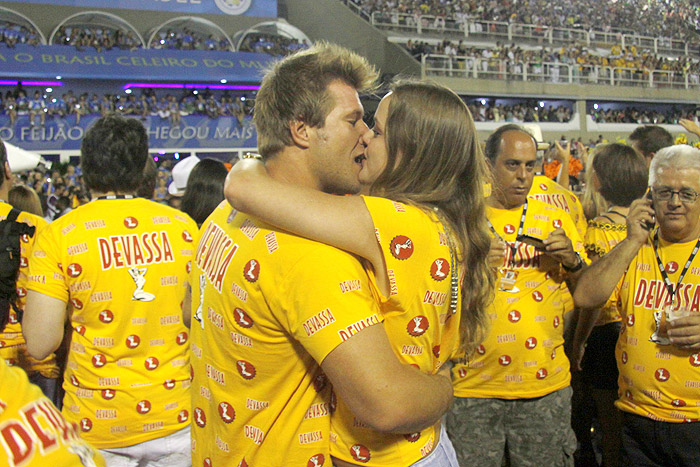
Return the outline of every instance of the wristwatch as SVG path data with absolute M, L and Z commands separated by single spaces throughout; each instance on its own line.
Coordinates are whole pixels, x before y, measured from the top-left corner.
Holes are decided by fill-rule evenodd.
M 578 252 L 575 252 L 575 253 L 577 260 L 576 264 L 572 267 L 568 267 L 562 263 L 562 268 L 566 271 L 570 273 L 574 273 L 580 270 L 584 265 L 584 261 Z

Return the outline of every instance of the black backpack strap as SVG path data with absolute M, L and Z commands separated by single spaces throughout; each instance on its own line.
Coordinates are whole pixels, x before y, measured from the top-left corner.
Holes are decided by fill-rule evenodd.
M 8 214 L 6 220 L 11 221 L 16 221 L 21 211 L 13 207 Z

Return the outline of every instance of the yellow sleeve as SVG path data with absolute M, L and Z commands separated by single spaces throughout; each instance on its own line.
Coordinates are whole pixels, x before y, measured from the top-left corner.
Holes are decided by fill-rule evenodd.
M 67 302 L 69 298 L 69 293 L 62 269 L 62 256 L 60 250 L 60 227 L 58 223 L 53 223 L 39 232 L 33 246 L 29 263 L 29 271 L 27 283 L 27 289 Z
M 320 364 L 332 350 L 361 330 L 382 321 L 377 304 L 377 298 L 370 286 L 369 278 L 357 259 L 348 253 L 320 244 L 315 250 L 306 255 L 289 270 L 285 276 L 289 279 L 280 285 L 280 297 L 284 298 L 278 318 L 292 334 L 313 357 Z

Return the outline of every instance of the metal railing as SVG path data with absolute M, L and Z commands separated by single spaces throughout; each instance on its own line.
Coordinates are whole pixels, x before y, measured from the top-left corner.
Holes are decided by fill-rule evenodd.
M 440 76 L 495 80 L 542 82 L 565 84 L 600 85 L 611 86 L 628 86 L 652 88 L 700 89 L 700 73 L 694 72 L 686 73 L 662 70 L 650 70 L 550 62 L 527 62 L 490 58 L 430 54 L 421 56 L 423 77 Z
M 564 44 L 583 44 L 591 46 L 608 48 L 617 44 L 625 48 L 633 45 L 639 49 L 647 49 L 657 54 L 686 55 L 700 56 L 700 49 L 689 47 L 688 41 L 670 38 L 643 36 L 628 30 L 608 31 L 586 30 L 573 28 L 555 27 L 518 23 L 511 23 L 465 18 L 407 14 L 394 12 L 390 13 L 374 12 L 370 19 L 371 24 L 380 29 L 397 31 L 404 34 L 451 35 L 455 37 L 481 40 L 529 43 L 545 45 Z M 354 10 L 359 11 L 355 5 Z

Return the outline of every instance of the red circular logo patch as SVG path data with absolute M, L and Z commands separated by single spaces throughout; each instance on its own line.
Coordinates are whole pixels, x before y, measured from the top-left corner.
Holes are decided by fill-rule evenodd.
M 20 258 L 20 268 L 24 268 L 28 267 L 28 261 L 26 257 L 22 256 Z
M 624 365 L 625 364 L 628 362 L 628 355 L 625 350 L 621 354 L 621 361 Z
M 678 271 L 679 267 L 677 262 L 673 261 L 671 261 L 666 264 L 665 269 L 667 273 L 672 274 Z
M 106 357 L 102 354 L 97 353 L 99 354 L 95 354 L 92 358 L 92 363 L 95 368 L 99 368 L 103 367 L 106 363 Z
M 71 263 L 67 268 L 67 273 L 70 277 L 75 278 L 79 276 L 82 272 L 82 268 L 80 264 L 76 263 Z
M 131 229 L 136 228 L 138 225 L 138 220 L 133 217 L 129 216 L 125 218 L 123 222 L 125 227 Z
M 159 360 L 155 357 L 147 357 L 144 363 L 145 368 L 150 371 L 155 370 L 159 365 Z
M 428 319 L 424 316 L 420 315 L 415 317 L 408 322 L 407 327 L 407 332 L 412 336 L 416 337 L 421 335 L 425 333 L 429 327 L 429 323 Z
M 534 337 L 529 337 L 526 341 L 525 343 L 525 347 L 530 350 L 535 348 L 537 345 L 537 339 Z
M 166 380 L 163 385 L 165 389 L 167 389 L 169 390 L 174 388 L 176 384 L 176 381 L 171 379 L 167 380 Z
M 253 283 L 257 281 L 259 277 L 260 269 L 260 265 L 258 261 L 254 259 L 249 260 L 244 267 L 243 274 L 245 279 L 249 282 Z
M 72 298 L 70 301 L 72 305 L 75 309 L 81 310 L 83 308 L 83 304 L 80 300 L 76 298 Z
M 477 348 L 476 350 L 478 354 L 484 355 L 486 350 L 483 344 L 480 344 Z
M 116 396 L 116 392 L 113 390 L 109 389 L 105 389 L 101 391 L 101 397 L 106 400 L 112 400 Z
M 17 290 L 17 294 L 19 298 L 23 298 L 26 297 L 27 293 L 27 291 L 26 289 L 22 287 L 18 287 Z
M 235 411 L 231 405 L 227 402 L 221 402 L 218 406 L 218 412 L 223 422 L 228 424 L 234 421 L 235 417 Z
M 434 261 L 431 266 L 430 274 L 433 279 L 437 281 L 442 281 L 447 277 L 450 272 L 450 266 L 449 261 L 443 258 L 439 258 Z
M 548 186 L 546 184 L 542 183 L 539 186 L 542 191 L 548 191 Z
M 553 349 L 551 353 L 551 359 L 553 360 L 555 359 L 557 354 L 556 349 Z
M 92 421 L 88 418 L 82 418 L 80 422 L 80 427 L 82 432 L 88 432 L 92 430 L 93 425 Z
M 139 346 L 140 342 L 140 338 L 138 335 L 132 334 L 127 337 L 125 343 L 126 341 L 126 345 L 129 349 L 133 349 Z
M 412 443 L 418 441 L 418 440 L 420 437 L 420 432 L 414 432 L 416 433 L 406 434 L 403 435 L 404 437 L 407 441 Z
M 104 323 L 110 323 L 113 321 L 114 317 L 113 313 L 109 310 L 104 310 L 100 312 L 99 316 L 99 320 Z
M 626 390 L 625 392 L 625 396 L 628 400 L 632 400 L 633 398 L 632 394 L 630 390 Z
M 247 380 L 250 380 L 254 378 L 256 374 L 256 370 L 254 366 L 249 362 L 242 360 L 237 360 L 237 370 L 242 377 Z
M 683 400 L 681 399 L 674 399 L 671 403 L 673 406 L 678 407 L 684 407 L 688 404 Z
M 176 338 L 176 343 L 179 345 L 183 345 L 187 342 L 188 338 L 188 333 L 183 331 L 178 334 Z
M 669 380 L 670 378 L 670 374 L 668 370 L 664 368 L 658 368 L 655 372 L 654 374 L 656 379 L 660 382 L 665 382 Z
M 24 243 L 29 243 L 29 241 L 30 237 L 26 234 L 24 234 L 20 236 L 21 241 Z
M 391 240 L 389 249 L 392 256 L 399 260 L 405 260 L 411 257 L 413 253 L 414 247 L 412 241 L 409 237 L 402 235 L 398 235 Z
M 325 461 L 325 456 L 321 453 L 320 453 L 311 457 L 307 463 L 307 467 L 321 467 L 324 465 Z
M 70 378 L 71 383 L 75 386 L 79 386 L 79 382 L 76 376 L 75 375 L 71 375 Z
M 195 420 L 195 424 L 201 428 L 205 427 L 206 425 L 206 416 L 204 412 L 201 408 L 197 407 L 194 410 Z
M 81 335 L 84 335 L 86 330 L 85 326 L 81 325 L 78 325 L 75 329 L 76 332 Z
M 512 323 L 516 323 L 520 321 L 521 317 L 521 313 L 517 310 L 513 310 L 508 313 L 508 320 Z
M 553 318 L 553 326 L 554 328 L 558 328 L 561 323 L 560 317 L 558 315 Z
M 178 423 L 182 423 L 186 422 L 189 418 L 189 414 L 187 410 L 181 410 L 178 414 L 177 418 L 178 422 Z
M 512 361 L 511 357 L 508 355 L 503 355 L 499 357 L 498 361 L 501 366 L 509 366 Z
M 17 313 L 11 313 L 8 318 L 8 319 L 9 324 L 18 324 L 19 322 L 18 318 L 16 314 Z
M 182 233 L 182 237 L 185 242 L 191 243 L 193 240 L 193 238 L 191 234 L 186 230 L 185 229 Z
M 553 220 L 552 224 L 555 229 L 561 228 L 563 224 L 561 220 L 560 219 L 557 219 Z
M 151 408 L 151 403 L 147 400 L 143 400 L 138 403 L 136 407 L 136 411 L 140 414 L 146 414 L 150 412 Z
M 460 378 L 464 378 L 467 374 L 467 369 L 464 367 L 460 367 L 458 371 L 458 375 Z
M 254 323 L 253 321 L 245 311 L 240 308 L 234 308 L 234 318 L 237 324 L 244 328 L 251 328 Z
M 364 463 L 368 462 L 371 458 L 371 454 L 368 448 L 364 446 L 359 444 L 354 444 L 350 449 L 350 453 L 353 459 L 356 461 Z
M 536 378 L 539 380 L 541 380 L 545 379 L 548 375 L 548 373 L 546 369 L 544 368 L 542 368 L 538 370 L 536 374 Z
M 440 354 L 440 345 L 435 345 L 432 350 L 433 354 L 436 357 L 434 358 L 439 358 Z
M 188 261 L 186 264 L 186 272 L 189 274 L 191 271 L 191 261 Z
M 540 302 L 543 300 L 543 296 L 541 292 L 537 291 L 535 291 L 532 293 L 532 297 L 535 302 Z
M 700 353 L 694 353 L 689 356 L 689 361 L 692 367 L 699 367 L 700 365 Z
M 634 314 L 630 314 L 626 316 L 626 322 L 627 326 L 631 327 L 634 326 L 635 322 L 635 318 Z
M 503 229 L 505 234 L 512 234 L 516 232 L 515 226 L 514 226 L 510 224 L 506 224 Z

